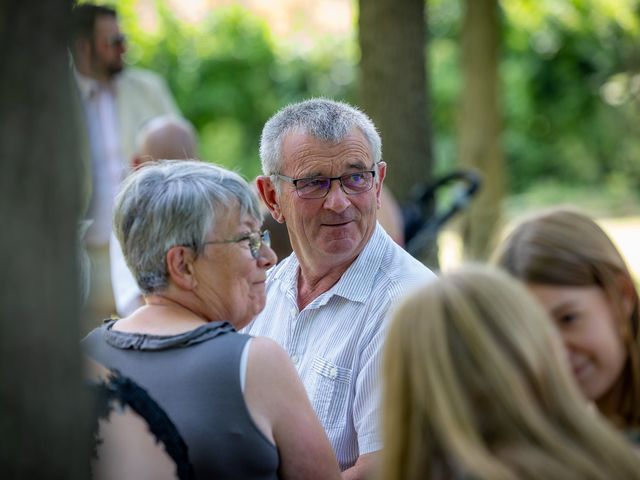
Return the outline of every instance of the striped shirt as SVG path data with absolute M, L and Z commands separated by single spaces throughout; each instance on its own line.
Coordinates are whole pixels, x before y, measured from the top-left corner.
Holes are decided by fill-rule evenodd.
M 359 456 L 382 449 L 379 431 L 380 366 L 387 312 L 402 294 L 434 277 L 433 273 L 401 248 L 377 225 L 373 235 L 361 253 L 332 288 L 316 298 L 300 312 L 297 306 L 297 283 L 299 264 L 294 253 L 268 272 L 266 308 L 246 329 L 245 333 L 272 338 L 287 351 L 299 374 L 315 411 L 328 436 L 342 470 L 352 467 Z

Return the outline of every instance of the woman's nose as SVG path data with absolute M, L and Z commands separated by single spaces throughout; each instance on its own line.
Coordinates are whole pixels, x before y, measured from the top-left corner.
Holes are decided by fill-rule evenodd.
M 261 246 L 259 254 L 258 263 L 261 267 L 265 268 L 269 268 L 277 263 L 277 256 L 274 250 L 269 246 L 268 247 L 264 242 Z

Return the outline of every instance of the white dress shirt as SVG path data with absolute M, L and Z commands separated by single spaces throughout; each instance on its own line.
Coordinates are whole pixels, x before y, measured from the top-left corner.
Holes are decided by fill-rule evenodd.
M 93 222 L 86 235 L 86 243 L 91 246 L 107 246 L 111 235 L 112 215 L 115 197 L 120 184 L 125 174 L 124 161 L 120 143 L 117 108 L 116 110 L 115 84 L 104 84 L 74 71 L 85 111 L 87 128 L 91 150 L 92 186 L 92 194 L 89 207 L 88 216 Z
M 371 238 L 362 252 L 332 288 L 315 299 L 300 312 L 297 307 L 297 283 L 299 264 L 295 253 L 268 271 L 267 298 L 265 310 L 245 329 L 245 333 L 273 338 L 288 352 L 300 376 L 315 411 L 329 438 L 342 470 L 352 467 L 359 456 L 379 450 L 382 446 L 379 434 L 381 357 L 389 308 L 407 291 L 434 278 L 434 274 L 395 243 L 378 224 Z

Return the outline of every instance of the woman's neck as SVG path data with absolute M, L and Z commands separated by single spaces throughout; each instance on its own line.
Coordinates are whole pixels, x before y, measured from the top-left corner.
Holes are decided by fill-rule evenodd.
M 117 321 L 113 328 L 114 330 L 133 333 L 140 333 L 158 335 L 172 335 L 184 333 L 209 322 L 206 318 L 188 306 L 162 295 L 154 294 L 145 297 L 145 304 L 129 316 Z

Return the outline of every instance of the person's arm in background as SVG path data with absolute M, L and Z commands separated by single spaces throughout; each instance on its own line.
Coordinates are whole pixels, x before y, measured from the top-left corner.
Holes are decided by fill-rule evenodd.
M 279 477 L 284 479 L 317 480 L 341 479 L 339 469 L 335 456 L 325 433 L 312 408 L 304 388 L 293 365 L 285 351 L 273 341 L 265 338 L 256 337 L 252 339 L 249 348 L 245 390 L 245 397 L 249 411 L 257 425 L 277 446 L 280 457 Z

